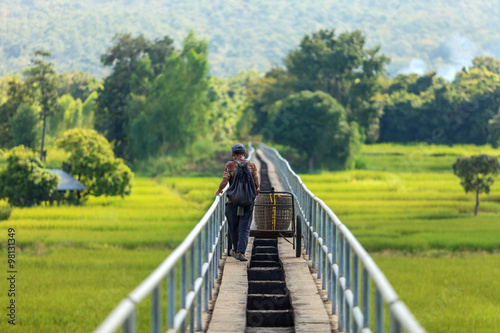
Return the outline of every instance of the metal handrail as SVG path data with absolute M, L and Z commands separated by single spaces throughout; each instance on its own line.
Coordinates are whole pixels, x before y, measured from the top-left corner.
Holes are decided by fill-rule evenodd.
M 385 331 L 384 318 L 384 307 L 388 308 L 390 320 L 390 332 L 398 333 L 404 330 L 413 333 L 420 333 L 425 331 L 399 297 L 383 273 L 360 243 L 329 207 L 309 190 L 283 157 L 274 148 L 270 148 L 261 143 L 259 147 L 266 157 L 274 163 L 281 181 L 288 191 L 294 193 L 297 205 L 302 216 L 303 234 L 296 236 L 304 238 L 304 247 L 313 267 L 317 269 L 317 277 L 322 280 L 322 289 L 327 290 L 328 299 L 332 301 L 332 314 L 338 314 L 339 320 L 339 330 L 346 332 L 372 332 L 371 326 L 375 327 L 375 332 L 380 333 Z M 374 310 L 370 300 L 375 293 Z
M 122 327 L 124 333 L 137 332 L 137 307 L 147 296 L 151 294 L 151 332 L 160 333 L 162 324 L 161 313 L 161 297 L 162 283 L 166 281 L 167 297 L 167 326 L 169 331 L 185 331 L 189 327 L 191 332 L 202 329 L 202 312 L 208 311 L 208 301 L 212 299 L 212 289 L 218 276 L 219 260 L 227 246 L 227 237 L 228 227 L 224 213 L 224 205 L 227 201 L 226 193 L 228 186 L 226 186 L 222 195 L 216 197 L 212 205 L 200 221 L 176 249 L 137 287 L 124 299 L 117 306 L 96 329 L 94 333 L 106 333 L 113 332 Z M 249 154 L 247 160 L 253 160 L 255 149 L 249 143 Z M 176 279 L 180 272 L 179 287 L 179 294 L 178 296 Z M 179 300 L 179 306 L 177 302 L 177 296 Z M 189 326 L 187 318 L 189 314 Z

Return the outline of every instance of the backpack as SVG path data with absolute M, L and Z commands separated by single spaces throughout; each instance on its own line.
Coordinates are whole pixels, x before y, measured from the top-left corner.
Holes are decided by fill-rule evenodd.
M 233 181 L 227 191 L 227 196 L 230 201 L 234 204 L 240 207 L 244 206 L 248 206 L 252 204 L 256 197 L 256 190 L 253 178 L 247 165 L 247 161 L 242 162 L 236 161 L 238 165 Z

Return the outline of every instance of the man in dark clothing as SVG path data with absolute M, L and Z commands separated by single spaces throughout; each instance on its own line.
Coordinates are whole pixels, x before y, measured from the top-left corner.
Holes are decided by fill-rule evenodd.
M 227 218 L 233 246 L 233 256 L 237 259 L 243 261 L 247 261 L 244 255 L 247 247 L 253 210 L 253 204 L 245 207 L 244 208 L 243 216 L 238 216 L 237 211 L 239 207 L 228 201 L 225 208 L 225 215 Z M 238 167 L 238 162 L 243 162 L 246 155 L 246 150 L 243 144 L 237 143 L 232 148 L 232 155 L 234 160 L 226 163 L 223 178 L 216 195 L 218 195 L 222 193 L 228 182 L 231 185 L 234 179 L 235 174 Z M 259 192 L 259 181 L 257 167 L 253 162 L 248 162 L 247 165 L 253 178 L 257 195 Z

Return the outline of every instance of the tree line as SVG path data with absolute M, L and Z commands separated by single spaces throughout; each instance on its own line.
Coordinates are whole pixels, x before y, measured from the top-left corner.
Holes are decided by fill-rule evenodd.
M 494 58 L 480 57 L 474 59 L 473 65 L 460 71 L 451 83 L 432 72 L 424 75 L 402 74 L 390 79 L 386 69 L 391 60 L 382 53 L 380 47 L 368 47 L 366 38 L 359 30 L 337 34 L 334 29 L 316 31 L 303 37 L 297 48 L 291 50 L 281 66 L 276 66 L 265 73 L 245 72 L 225 79 L 209 76 L 208 43 L 191 32 L 185 37 L 180 48 L 174 47 L 174 40 L 168 36 L 151 41 L 142 35 L 117 34 L 101 59 L 102 65 L 109 68 L 110 74 L 102 80 L 80 72 L 57 74 L 48 53 L 35 52 L 31 65 L 19 76 L 9 76 L 0 80 L 1 93 L 0 114 L 0 149 L 21 145 L 39 149 L 43 135 L 44 117 L 47 136 L 53 142 L 69 129 L 77 128 L 95 129 L 109 141 L 116 156 L 133 166 L 141 162 L 165 156 L 179 156 L 199 142 L 223 142 L 227 140 L 259 139 L 280 145 L 299 169 L 343 169 L 352 167 L 356 154 L 362 142 L 425 142 L 445 144 L 464 143 L 499 145 L 500 135 L 500 62 Z

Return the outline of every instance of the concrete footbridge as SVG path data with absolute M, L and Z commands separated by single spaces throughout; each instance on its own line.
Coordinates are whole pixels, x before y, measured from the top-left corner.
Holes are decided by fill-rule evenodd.
M 255 210 L 246 257 L 250 260 L 242 262 L 228 255 L 228 227 L 223 208 L 227 201 L 226 194 L 217 197 L 205 215 L 185 239 L 145 280 L 120 302 L 95 331 L 99 333 L 121 331 L 128 333 L 141 331 L 145 321 L 151 332 L 307 332 L 404 332 L 419 333 L 425 331 L 400 299 L 382 272 L 356 238 L 325 203 L 308 190 L 286 161 L 276 150 L 260 144 L 258 150 L 251 147 L 249 157 L 257 166 L 260 173 L 262 191 L 271 190 L 271 200 L 284 192 L 290 192 L 291 220 L 288 232 L 268 231 L 266 225 L 262 228 L 260 215 Z M 280 213 L 274 204 L 270 220 L 276 222 Z M 138 307 L 150 309 L 139 312 Z

